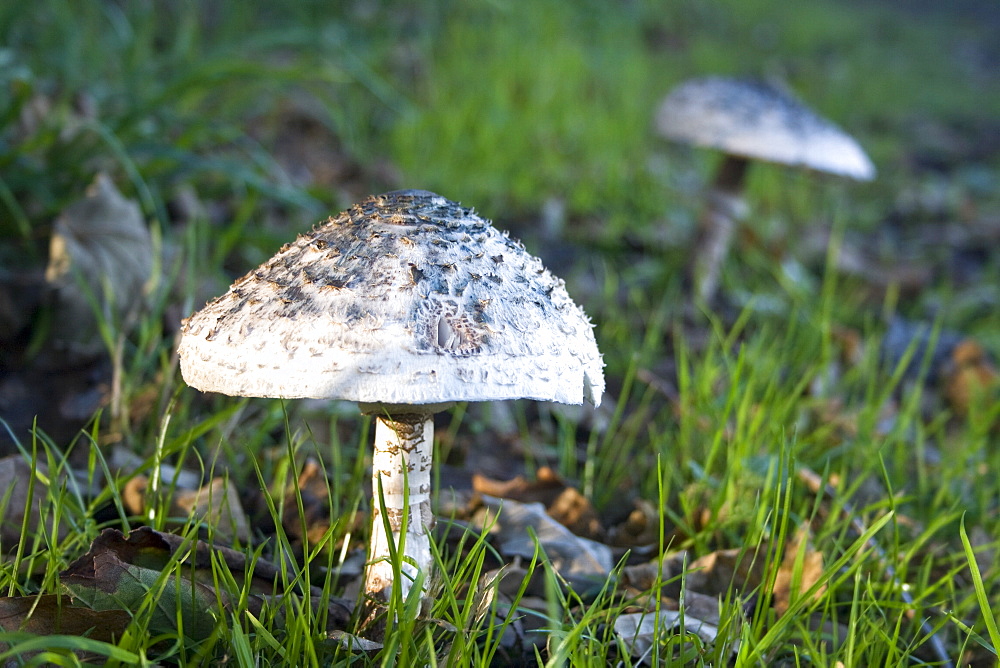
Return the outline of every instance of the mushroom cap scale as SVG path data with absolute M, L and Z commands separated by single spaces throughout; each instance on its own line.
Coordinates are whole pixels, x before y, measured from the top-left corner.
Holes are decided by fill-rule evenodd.
M 672 90 L 661 103 L 656 116 L 656 130 L 667 139 L 721 150 L 729 154 L 794 166 L 799 166 L 861 180 L 871 180 L 875 175 L 874 165 L 857 142 L 837 126 L 814 113 L 795 98 L 763 82 L 721 77 L 705 77 L 684 82 Z
M 400 191 L 371 197 L 298 238 L 183 323 L 178 349 L 184 381 L 197 389 L 239 396 L 332 398 L 375 403 L 416 404 L 525 398 L 572 403 L 599 403 L 604 386 L 603 365 L 588 317 L 569 297 L 563 284 L 518 242 L 501 233 L 469 209 L 427 191 Z

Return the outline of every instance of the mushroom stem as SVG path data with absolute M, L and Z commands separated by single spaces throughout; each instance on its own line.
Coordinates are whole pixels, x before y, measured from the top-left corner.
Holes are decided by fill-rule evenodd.
M 717 170 L 713 182 L 713 190 L 726 192 L 734 196 L 741 196 L 744 188 L 748 163 L 747 159 L 739 156 L 727 155 Z
M 746 217 L 748 207 L 743 197 L 747 160 L 737 156 L 727 155 L 717 172 L 707 198 L 707 206 L 703 216 L 695 244 L 692 274 L 695 295 L 700 301 L 709 302 L 714 298 L 717 289 L 721 267 L 727 256 L 738 223 Z
M 375 604 L 387 602 L 391 598 L 394 576 L 391 551 L 400 552 L 400 593 L 405 599 L 419 571 L 428 578 L 432 564 L 429 533 L 434 524 L 430 495 L 433 448 L 433 421 L 430 413 L 415 412 L 378 416 L 376 422 L 372 480 L 373 487 L 372 531 L 365 585 L 365 596 Z

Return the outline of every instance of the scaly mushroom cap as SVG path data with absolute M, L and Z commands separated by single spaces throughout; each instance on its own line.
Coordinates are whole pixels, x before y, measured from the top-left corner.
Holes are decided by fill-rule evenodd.
M 240 396 L 333 398 L 374 403 L 410 404 L 526 398 L 578 404 L 586 400 L 598 405 L 604 388 L 603 365 L 587 315 L 569 298 L 562 281 L 551 274 L 517 242 L 471 211 L 432 192 L 409 190 L 370 197 L 283 247 L 272 259 L 235 282 L 229 291 L 184 321 L 178 352 L 184 381 L 197 389 Z
M 707 77 L 688 81 L 673 89 L 662 102 L 656 117 L 656 128 L 661 135 L 668 139 L 721 150 L 734 155 L 812 169 L 861 180 L 871 180 L 875 174 L 875 167 L 856 141 L 835 125 L 823 119 L 792 97 L 762 82 L 716 77 Z

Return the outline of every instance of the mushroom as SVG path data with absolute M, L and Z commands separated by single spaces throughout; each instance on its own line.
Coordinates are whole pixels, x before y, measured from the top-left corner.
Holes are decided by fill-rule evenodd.
M 743 197 L 746 170 L 750 160 L 760 160 L 810 169 L 860 180 L 871 180 L 876 175 L 873 164 L 855 140 L 833 124 L 823 119 L 788 94 L 760 81 L 718 77 L 705 77 L 684 82 L 672 90 L 661 103 L 656 116 L 656 130 L 666 139 L 721 150 L 726 155 L 714 177 L 694 254 L 692 271 L 695 295 L 708 302 L 715 294 L 720 266 L 725 258 L 737 223 L 746 217 L 749 209 Z
M 431 508 L 432 415 L 459 401 L 485 401 L 524 398 L 574 404 L 599 403 L 604 389 L 603 364 L 587 315 L 569 298 L 562 280 L 555 277 L 517 241 L 501 233 L 472 211 L 429 191 L 404 190 L 371 197 L 299 237 L 264 264 L 236 281 L 228 291 L 183 322 L 178 350 L 183 380 L 196 389 L 240 396 L 343 399 L 359 402 L 362 412 L 376 416 L 371 543 L 364 587 L 370 611 L 389 600 L 394 582 L 389 555 L 402 545 L 399 589 L 405 598 L 419 574 L 426 578 L 433 567 L 428 530 L 435 524 Z

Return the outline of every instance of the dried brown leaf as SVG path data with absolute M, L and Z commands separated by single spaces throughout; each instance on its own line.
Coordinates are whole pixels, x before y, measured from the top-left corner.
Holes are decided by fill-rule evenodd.
M 821 578 L 823 570 L 823 554 L 810 547 L 810 532 L 807 525 L 802 525 L 796 531 L 786 546 L 782 563 L 776 575 L 772 591 L 774 608 L 779 616 L 783 615 L 788 609 L 791 602 L 809 590 Z M 818 600 L 825 590 L 825 586 L 821 586 L 813 594 L 813 598 Z
M 610 528 L 608 532 L 607 543 L 617 547 L 638 547 L 652 545 L 659 541 L 660 524 L 662 520 L 657 508 L 651 503 L 643 499 L 636 499 L 634 503 L 634 508 L 623 522 Z
M 704 555 L 690 564 L 686 578 L 686 586 L 691 590 L 711 596 L 724 595 L 732 589 L 748 594 L 762 584 L 764 572 L 764 557 L 756 551 L 763 550 L 764 546 L 758 546 L 756 550 L 750 548 L 721 550 Z
M 547 509 L 549 514 L 575 534 L 589 538 L 596 539 L 603 536 L 604 532 L 598 519 L 590 500 L 585 497 L 574 487 L 566 487 Z
M 84 636 L 101 642 L 112 643 L 124 633 L 132 618 L 128 612 L 120 610 L 95 610 L 75 604 L 71 596 L 47 594 L 36 596 L 14 597 L 0 597 L 0 632 L 24 632 L 39 636 L 54 635 Z M 15 655 L 9 658 L 3 665 L 22 665 L 37 655 L 38 651 L 24 652 L 15 651 Z M 86 662 L 100 659 L 78 650 L 73 652 L 79 660 Z M 9 643 L 0 642 L 0 652 L 7 652 L 12 648 Z
M 551 468 L 543 466 L 538 470 L 535 481 L 530 481 L 521 475 L 507 481 L 493 480 L 477 473 L 473 474 L 472 479 L 473 489 L 482 494 L 506 499 L 510 499 L 523 503 L 541 503 L 548 508 L 568 485 Z
M 965 416 L 976 407 L 981 407 L 1000 398 L 1000 375 L 992 361 L 979 343 L 972 339 L 964 339 L 953 348 L 948 360 L 944 365 L 944 395 L 953 411 L 960 416 Z
M 87 554 L 70 564 L 66 572 L 74 572 L 87 566 L 98 553 L 113 552 L 121 561 L 156 570 L 167 567 L 180 550 L 185 562 L 191 565 L 194 572 L 211 569 L 213 558 L 221 559 L 239 581 L 248 570 L 252 571 L 251 582 L 263 592 L 272 592 L 280 574 L 277 568 L 267 561 L 257 560 L 251 564 L 242 552 L 224 547 L 210 545 L 202 541 L 193 541 L 178 535 L 157 531 L 148 527 L 139 527 L 126 535 L 114 529 L 105 530 L 94 540 Z
M 121 498 L 126 510 L 133 516 L 140 516 L 145 513 L 146 505 L 146 496 L 148 484 L 148 477 L 141 475 L 136 475 L 126 482 L 121 491 Z
M 122 560 L 122 554 L 104 545 L 91 550 L 60 574 L 62 584 L 75 596 L 95 610 L 122 610 L 134 613 L 142 609 L 152 595 L 158 603 L 150 609 L 149 630 L 155 633 L 174 633 L 183 629 L 184 635 L 193 640 L 207 639 L 217 628 L 217 601 L 227 608 L 232 608 L 232 600 L 226 592 L 192 581 L 175 573 L 165 579 L 159 569 L 139 565 L 145 555 L 140 551 L 126 550 L 135 561 Z M 260 614 L 261 602 L 255 597 L 249 597 L 247 609 L 256 614 Z
M 127 612 L 118 610 L 99 611 L 75 604 L 71 596 L 49 594 L 40 596 L 0 597 L 0 629 L 6 632 L 21 631 L 42 635 L 55 634 L 86 636 L 105 642 L 111 642 L 124 631 L 132 618 Z
M 126 535 L 114 529 L 106 529 L 94 540 L 87 554 L 73 562 L 61 575 L 64 584 L 82 589 L 92 595 L 99 590 L 107 593 L 122 587 L 148 586 L 149 578 L 157 578 L 175 556 L 185 563 L 184 576 L 196 581 L 187 587 L 198 592 L 195 597 L 215 607 L 219 600 L 228 605 L 228 595 L 207 587 L 200 589 L 196 586 L 200 582 L 213 586 L 216 581 L 211 572 L 213 559 L 221 560 L 239 582 L 249 582 L 252 594 L 248 601 L 248 610 L 259 610 L 265 598 L 277 589 L 281 582 L 280 572 L 276 566 L 262 559 L 250 562 L 242 552 L 197 541 L 193 542 L 181 536 L 142 527 Z M 328 630 L 348 628 L 353 603 L 344 599 L 331 598 L 327 616 Z M 323 591 L 314 586 L 309 593 L 314 605 L 323 599 Z
M 590 538 L 597 538 L 603 535 L 604 531 L 589 500 L 575 488 L 569 485 L 554 471 L 548 467 L 542 467 L 537 471 L 536 481 L 529 481 L 522 476 L 506 481 L 497 481 L 475 473 L 472 479 L 473 489 L 479 493 L 495 497 L 514 500 L 523 503 L 541 503 L 555 520 L 576 534 Z
M 60 576 L 62 583 L 77 596 L 96 609 L 114 609 L 137 610 L 154 587 L 160 599 L 150 627 L 165 631 L 176 630 L 176 610 L 183 614 L 185 633 L 192 637 L 202 637 L 214 629 L 216 622 L 213 612 L 220 603 L 228 608 L 235 602 L 228 593 L 214 589 L 216 581 L 212 576 L 212 559 L 224 562 L 239 583 L 249 581 L 253 593 L 246 598 L 247 610 L 258 615 L 267 598 L 260 593 L 271 594 L 280 583 L 278 568 L 261 559 L 250 564 L 244 554 L 227 548 L 213 547 L 201 541 L 193 542 L 180 536 L 160 532 L 144 527 L 133 531 L 127 536 L 110 528 L 99 535 L 86 555 L 75 561 Z M 328 630 L 348 628 L 351 612 L 351 602 L 330 598 L 327 612 Z M 184 564 L 180 583 L 163 585 L 162 572 L 174 558 L 180 559 Z M 320 589 L 310 589 L 310 599 L 315 606 L 325 599 Z

